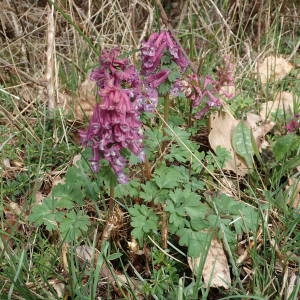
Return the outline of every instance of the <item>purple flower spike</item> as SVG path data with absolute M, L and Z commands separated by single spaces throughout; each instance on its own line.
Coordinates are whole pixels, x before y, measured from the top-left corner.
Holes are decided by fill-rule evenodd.
M 164 51 L 168 50 L 175 62 L 180 67 L 182 71 L 185 71 L 189 63 L 181 47 L 177 43 L 174 39 L 169 31 L 161 31 L 159 34 L 155 33 L 151 34 L 148 40 L 142 44 L 141 50 L 142 56 L 142 72 L 146 75 L 151 73 L 155 71 L 160 65 L 161 61 Z
M 119 49 L 114 49 L 110 51 L 104 50 L 100 58 L 100 67 L 96 68 L 91 74 L 91 79 L 96 81 L 99 88 L 99 94 L 103 101 L 95 106 L 88 128 L 79 132 L 83 145 L 92 148 L 93 155 L 90 161 L 92 170 L 98 173 L 100 166 L 99 162 L 102 157 L 107 160 L 117 176 L 119 183 L 127 183 L 128 179 L 124 172 L 127 162 L 125 158 L 120 153 L 123 148 L 127 148 L 142 160 L 144 159 L 144 153 L 142 145 L 142 125 L 139 116 L 140 112 L 137 107 L 136 100 L 137 96 L 136 92 L 141 90 L 142 83 L 134 66 L 129 64 L 128 59 L 118 59 Z M 161 78 L 156 78 L 152 81 L 158 80 Z M 126 89 L 121 86 L 127 86 Z
M 143 112 L 154 112 L 158 101 L 158 93 L 157 89 L 159 85 L 166 81 L 169 75 L 169 70 L 162 70 L 158 71 L 161 65 L 161 59 L 165 51 L 169 51 L 175 62 L 179 65 L 182 70 L 186 69 L 188 62 L 182 50 L 168 31 L 163 31 L 159 33 L 153 33 L 146 42 L 143 43 L 141 48 L 142 62 L 142 76 L 138 73 L 134 65 L 130 64 L 128 59 L 119 58 L 120 50 L 117 48 L 110 50 L 103 50 L 99 60 L 100 66 L 92 71 L 90 76 L 91 80 L 96 81 L 101 99 L 101 103 L 95 106 L 88 128 L 79 132 L 83 146 L 92 148 L 93 155 L 90 160 L 92 171 L 97 172 L 100 167 L 99 161 L 103 158 L 107 160 L 117 176 L 120 183 L 127 183 L 128 179 L 124 172 L 127 162 L 120 152 L 125 148 L 129 150 L 144 162 L 145 156 L 142 145 L 142 124 L 140 120 L 140 114 Z

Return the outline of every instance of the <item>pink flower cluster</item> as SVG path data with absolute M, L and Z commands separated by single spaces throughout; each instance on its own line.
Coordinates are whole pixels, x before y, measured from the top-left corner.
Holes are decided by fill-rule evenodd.
M 166 30 L 159 33 L 155 33 L 150 36 L 149 40 L 143 43 L 141 51 L 142 53 L 142 76 L 139 74 L 134 65 L 130 64 L 128 58 L 119 58 L 120 51 L 117 48 L 110 51 L 104 50 L 100 58 L 100 66 L 92 72 L 90 78 L 96 82 L 99 88 L 99 94 L 102 100 L 94 109 L 88 128 L 79 132 L 83 145 L 92 148 L 93 155 L 90 161 L 93 171 L 96 172 L 100 169 L 100 159 L 106 159 L 115 172 L 120 183 L 126 183 L 128 179 L 124 172 L 127 161 L 121 154 L 121 150 L 125 148 L 129 150 L 137 156 L 142 162 L 144 159 L 144 153 L 142 145 L 142 124 L 140 120 L 140 116 L 141 112 L 154 112 L 158 101 L 158 96 L 157 87 L 168 78 L 169 70 L 158 70 L 165 50 L 170 52 L 175 62 L 180 66 L 182 70 L 186 69 L 188 63 L 181 49 Z
M 148 40 L 142 44 L 141 50 L 142 56 L 142 74 L 150 74 L 157 70 L 161 63 L 161 59 L 167 49 L 168 50 L 176 64 L 180 67 L 182 71 L 185 71 L 189 64 L 189 62 L 182 50 L 182 49 L 176 42 L 169 31 L 162 31 L 159 33 L 155 33 L 151 34 Z
M 83 145 L 91 147 L 93 151 L 93 156 L 91 160 L 91 167 L 96 173 L 100 167 L 99 161 L 103 158 L 107 160 L 116 174 L 120 183 L 126 183 L 128 180 L 124 172 L 125 167 L 127 162 L 120 152 L 123 148 L 129 149 L 143 161 L 144 155 L 142 144 L 142 126 L 137 108 L 135 103 L 131 101 L 129 90 L 136 88 L 139 84 L 139 77 L 137 72 L 133 65 L 130 65 L 128 59 L 118 59 L 119 52 L 118 48 L 111 51 L 104 51 L 100 58 L 100 67 L 94 70 L 91 74 L 91 79 L 96 81 L 99 88 L 99 94 L 102 98 L 102 102 L 96 105 L 87 130 L 83 130 L 79 132 Z M 122 88 L 126 86 L 129 88 Z
M 231 99 L 232 95 L 222 90 L 222 86 L 229 86 L 234 84 L 234 80 L 232 70 L 232 64 L 230 63 L 228 58 L 224 58 L 225 63 L 222 67 L 217 69 L 217 79 L 214 79 L 210 76 L 206 76 L 203 78 L 199 78 L 198 74 L 191 74 L 187 76 L 186 80 L 181 79 L 176 81 L 173 86 L 171 92 L 173 96 L 178 96 L 180 92 L 184 94 L 187 98 L 191 100 L 193 108 L 197 108 L 202 105 L 202 108 L 195 114 L 195 118 L 199 119 L 203 117 L 211 108 L 216 107 L 220 107 L 222 103 L 219 97 L 224 96 Z
M 147 41 L 143 42 L 141 48 L 141 61 L 142 59 L 141 73 L 144 77 L 139 89 L 135 91 L 136 96 L 138 103 L 139 109 L 143 111 L 153 112 L 158 102 L 158 96 L 157 87 L 167 80 L 170 71 L 165 69 L 160 70 L 162 58 L 166 51 L 168 51 L 177 65 L 181 68 L 181 71 L 185 71 L 189 63 L 183 52 L 181 47 L 176 42 L 169 31 L 162 31 L 159 33 L 155 33 L 151 34 Z
M 296 132 L 299 128 L 300 130 L 300 114 L 295 114 L 291 120 L 290 120 L 286 126 L 287 131 L 291 133 L 294 132 Z

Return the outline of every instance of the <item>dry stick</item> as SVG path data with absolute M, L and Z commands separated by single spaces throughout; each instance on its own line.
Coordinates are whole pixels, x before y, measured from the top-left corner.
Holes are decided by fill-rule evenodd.
M 149 161 L 147 156 L 145 157 L 144 168 L 144 176 L 147 182 L 148 181 L 151 179 L 152 174 L 152 170 L 151 165 Z
M 26 47 L 26 39 L 25 42 L 21 41 L 21 50 L 23 54 L 24 59 L 26 63 L 26 69 L 29 73 L 30 55 L 28 49 L 28 47 Z M 13 23 L 16 24 L 16 36 L 18 37 L 24 35 L 23 33 L 27 31 L 26 30 L 23 20 L 24 19 L 20 17 L 19 20 L 19 24 L 21 25 L 17 25 L 16 19 Z M 12 15 L 13 17 L 20 16 L 19 9 L 18 11 L 18 6 L 16 5 L 16 1 L 13 1 L 13 5 L 16 13 L 16 15 L 14 14 Z
M 101 238 L 100 244 L 102 249 L 105 242 L 109 240 L 111 237 L 112 232 L 115 226 L 114 223 L 113 219 L 114 205 L 114 188 L 111 184 L 110 189 L 109 208 L 109 209 L 105 226 L 102 233 Z
M 54 86 L 54 56 L 55 38 L 55 34 L 54 13 L 54 8 L 53 4 L 47 6 L 48 12 L 48 20 L 47 41 L 48 45 L 47 46 L 47 59 L 46 80 L 47 84 L 48 102 L 48 108 L 51 113 L 54 110 L 56 105 L 55 101 Z

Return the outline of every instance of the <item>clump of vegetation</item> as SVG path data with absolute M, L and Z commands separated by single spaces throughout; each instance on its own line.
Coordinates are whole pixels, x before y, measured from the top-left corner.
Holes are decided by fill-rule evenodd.
M 38 1 L 28 8 L 25 4 L 3 7 L 2 19 L 12 20 L 0 27 L 4 45 L 0 62 L 7 71 L 0 75 L 1 118 L 1 226 L 0 293 L 4 299 L 211 299 L 247 298 L 256 299 L 297 299 L 299 292 L 299 157 L 300 147 L 298 69 L 298 45 L 299 31 L 291 18 L 282 19 L 288 11 L 291 17 L 297 7 L 278 8 L 262 3 L 249 12 L 249 5 L 235 2 L 209 1 L 211 5 L 192 0 L 187 2 L 179 1 L 173 4 L 145 1 L 128 6 L 124 1 L 95 3 Z M 47 20 L 36 30 L 31 25 L 28 9 Z M 43 45 L 37 31 L 43 32 L 48 38 Z M 293 33 L 288 40 L 285 34 L 285 25 Z M 270 23 L 261 23 L 268 10 Z M 240 24 L 235 18 L 240 13 Z M 100 53 L 99 66 L 95 64 Z M 41 72 L 46 75 L 41 81 Z

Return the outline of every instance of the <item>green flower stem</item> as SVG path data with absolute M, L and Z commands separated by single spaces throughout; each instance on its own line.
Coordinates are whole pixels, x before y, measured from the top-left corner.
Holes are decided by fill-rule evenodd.
M 167 248 L 168 232 L 168 217 L 167 213 L 164 208 L 165 208 L 163 204 L 160 209 L 161 209 L 161 213 L 162 231 L 161 235 L 162 243 L 163 248 L 166 249 Z M 166 136 L 167 136 L 167 134 L 166 130 L 168 122 L 169 116 L 169 112 L 170 100 L 169 95 L 167 95 L 164 100 L 164 116 L 163 131 L 163 135 Z M 162 153 L 164 153 L 167 147 L 169 141 L 165 140 L 162 145 Z
M 110 192 L 109 205 L 109 216 L 111 216 L 114 208 L 114 188 L 111 184 L 110 188 Z
M 189 129 L 192 125 L 192 112 L 193 108 L 192 104 L 193 106 L 193 102 L 190 98 L 189 100 L 189 108 L 188 123 L 188 127 Z
M 164 117 L 163 128 L 163 135 L 166 136 L 167 136 L 167 134 L 166 130 L 168 122 L 169 116 L 169 110 L 170 102 L 169 95 L 167 95 L 164 99 L 164 112 L 163 119 Z M 164 153 L 168 144 L 168 141 L 164 140 L 162 144 L 162 153 Z

